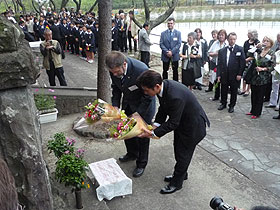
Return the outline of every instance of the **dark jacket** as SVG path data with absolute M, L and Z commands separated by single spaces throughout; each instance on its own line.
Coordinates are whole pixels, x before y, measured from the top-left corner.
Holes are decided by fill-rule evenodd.
M 163 93 L 162 97 L 157 97 L 159 98 L 160 106 L 156 115 L 155 122 L 161 124 L 159 127 L 154 130 L 155 136 L 161 137 L 167 133 L 173 131 L 180 135 L 185 137 L 185 142 L 182 143 L 185 145 L 196 145 L 205 137 L 206 133 L 206 124 L 210 127 L 210 123 L 203 109 L 200 105 L 192 92 L 184 85 L 178 82 L 171 80 L 163 80 Z M 166 120 L 168 115 L 168 120 Z
M 60 41 L 61 39 L 61 35 L 59 26 L 55 25 L 51 25 L 53 26 L 50 26 L 50 30 L 52 31 L 52 38 L 55 40 Z
M 236 80 L 236 75 L 242 76 L 246 63 L 245 58 L 245 54 L 242 47 L 237 45 L 235 45 L 232 54 L 231 59 L 229 59 L 229 63 L 227 65 L 227 55 L 228 47 L 223 48 L 219 50 L 218 55 L 218 56 L 217 77 L 221 77 L 221 82 L 222 84 L 226 84 L 228 80 Z
M 121 79 L 116 77 L 111 73 L 110 74 L 112 81 L 112 105 L 118 107 L 122 104 L 122 108 L 128 116 L 137 111 L 143 119 L 148 123 L 150 123 L 155 113 L 155 97 L 151 97 L 144 94 L 141 88 L 136 85 L 136 80 L 139 75 L 143 72 L 148 70 L 148 67 L 142 62 L 132 58 L 127 58 L 127 71 L 125 76 L 123 86 L 121 83 Z M 123 95 L 122 101 L 121 103 L 121 98 Z

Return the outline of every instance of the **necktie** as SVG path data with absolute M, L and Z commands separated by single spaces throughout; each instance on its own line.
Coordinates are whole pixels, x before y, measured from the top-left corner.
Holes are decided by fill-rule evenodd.
M 123 77 L 121 79 L 121 84 L 122 86 L 125 80 L 125 75 L 123 75 Z
M 169 37 L 170 43 L 172 40 L 172 31 L 170 30 Z

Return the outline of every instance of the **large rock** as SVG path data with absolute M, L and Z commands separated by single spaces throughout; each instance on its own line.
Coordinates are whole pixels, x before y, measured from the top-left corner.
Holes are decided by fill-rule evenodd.
M 28 84 L 32 84 L 36 82 L 36 79 L 39 75 L 39 68 L 35 65 L 32 52 L 27 42 L 20 43 L 19 50 L 11 52 L 0 53 L 0 89 L 7 89 L 11 88 L 27 86 Z
M 42 154 L 42 142 L 37 112 L 34 102 L 33 93 L 29 87 L 25 87 L 23 88 L 17 88 L 6 90 L 0 90 L 0 141 L 0 158 L 3 158 L 7 163 L 15 179 L 15 180 L 20 202 L 24 204 L 28 210 L 52 210 L 53 206 L 50 186 L 48 174 Z
M 12 23 L 4 17 L 0 16 L 0 53 L 5 52 L 10 52 L 18 50 L 18 48 L 23 40 L 24 38 L 24 34 L 22 30 L 21 30 L 19 26 Z
M 39 68 L 35 65 L 34 60 L 34 56 L 26 40 L 24 40 L 24 35 L 21 29 L 16 25 L 7 20 L 6 18 L 0 17 L 0 89 L 6 89 L 19 87 L 23 87 L 36 82 L 36 79 L 39 75 Z

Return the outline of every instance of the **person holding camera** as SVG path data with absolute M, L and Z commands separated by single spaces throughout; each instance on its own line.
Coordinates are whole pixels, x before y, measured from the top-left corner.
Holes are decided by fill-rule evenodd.
M 49 29 L 45 29 L 44 33 L 45 41 L 43 41 L 40 45 L 40 50 L 44 58 L 43 59 L 43 65 L 46 70 L 47 70 L 47 74 L 49 79 L 50 86 L 56 86 L 55 80 L 55 76 L 57 76 L 61 86 L 67 86 L 66 79 L 65 81 L 64 73 L 61 56 L 61 48 L 59 42 L 55 40 L 52 40 L 52 31 Z

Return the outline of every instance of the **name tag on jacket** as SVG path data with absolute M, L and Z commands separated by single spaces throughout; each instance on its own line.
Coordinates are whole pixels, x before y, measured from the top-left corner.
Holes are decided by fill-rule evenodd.
M 241 56 L 241 52 L 237 52 L 236 55 L 237 56 Z
M 178 39 L 179 38 L 175 37 L 174 36 L 173 41 L 177 41 Z
M 269 60 L 271 60 L 271 55 L 268 55 L 268 54 L 264 57 L 267 58 Z
M 137 90 L 138 89 L 137 85 L 132 85 L 134 86 L 130 86 L 128 89 L 131 91 Z

